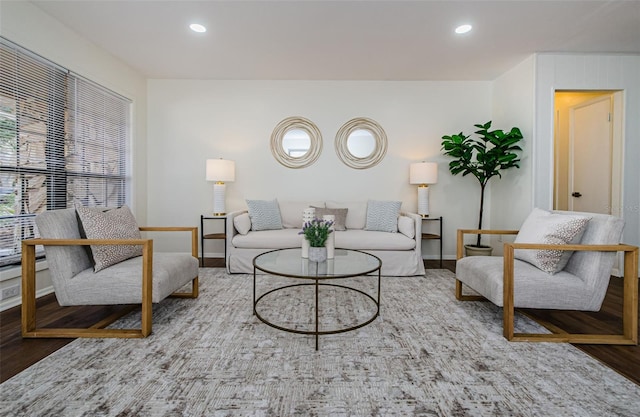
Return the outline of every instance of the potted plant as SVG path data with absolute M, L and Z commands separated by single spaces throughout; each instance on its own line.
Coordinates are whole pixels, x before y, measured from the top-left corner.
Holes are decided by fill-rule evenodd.
M 303 235 L 305 240 L 309 243 L 310 248 L 308 254 L 309 260 L 316 262 L 324 262 L 327 258 L 327 249 L 325 245 L 329 235 L 332 231 L 331 228 L 334 222 L 315 218 L 312 220 L 304 223 L 302 231 L 298 233 Z
M 462 174 L 464 176 L 471 174 L 477 179 L 480 185 L 480 200 L 478 222 L 478 229 L 482 229 L 484 198 L 486 186 L 490 179 L 496 176 L 501 177 L 501 171 L 514 167 L 518 168 L 520 160 L 516 152 L 522 150 L 518 143 L 523 137 L 519 128 L 513 127 L 508 133 L 498 129 L 490 131 L 492 121 L 486 123 L 473 125 L 478 129 L 475 133 L 479 138 L 473 138 L 462 133 L 442 137 L 442 148 L 444 155 L 454 158 L 449 164 L 449 170 L 454 175 Z M 490 255 L 491 251 L 490 247 L 482 245 L 480 233 L 475 245 L 465 245 L 468 251 L 477 248 L 489 248 L 485 253 Z

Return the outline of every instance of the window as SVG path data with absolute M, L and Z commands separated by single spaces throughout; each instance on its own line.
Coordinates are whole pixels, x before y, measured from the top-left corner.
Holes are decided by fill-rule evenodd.
M 0 36 L 0 266 L 20 261 L 21 240 L 35 236 L 34 216 L 44 211 L 81 205 L 86 206 L 119 207 L 125 203 L 129 180 L 127 173 L 128 149 L 130 138 L 130 101 L 100 86 L 23 49 Z

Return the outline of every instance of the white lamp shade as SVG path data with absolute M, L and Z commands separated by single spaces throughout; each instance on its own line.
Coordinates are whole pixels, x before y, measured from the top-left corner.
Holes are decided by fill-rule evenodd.
M 230 160 L 218 159 L 208 159 L 206 162 L 206 181 L 233 182 L 235 179 L 235 162 Z
M 433 184 L 437 183 L 438 175 L 438 164 L 433 162 L 420 162 L 418 163 L 412 163 L 410 166 L 410 184 Z

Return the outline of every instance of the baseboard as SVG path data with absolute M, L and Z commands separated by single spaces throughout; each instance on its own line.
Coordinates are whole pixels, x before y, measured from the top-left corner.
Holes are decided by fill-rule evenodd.
M 0 301 L 0 311 L 4 311 L 17 306 L 21 305 L 21 300 L 22 300 L 21 296 L 17 297 L 14 297 L 6 300 Z M 43 296 L 48 295 L 54 292 L 53 286 L 49 286 L 36 291 L 36 298 L 39 298 Z

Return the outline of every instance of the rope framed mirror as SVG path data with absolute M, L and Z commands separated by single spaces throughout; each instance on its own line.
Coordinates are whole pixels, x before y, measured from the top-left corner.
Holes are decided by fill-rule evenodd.
M 274 129 L 272 134 L 270 143 L 271 151 L 275 159 L 282 165 L 289 168 L 297 169 L 306 167 L 312 165 L 319 157 L 323 146 L 321 133 L 315 124 L 306 118 L 300 117 L 288 117 L 281 121 Z
M 345 123 L 339 130 L 336 135 L 335 142 L 335 149 L 338 156 L 343 163 L 352 168 L 357 169 L 368 169 L 378 164 L 385 156 L 387 149 L 387 137 L 385 131 L 378 123 L 371 119 L 365 118 L 354 118 Z

